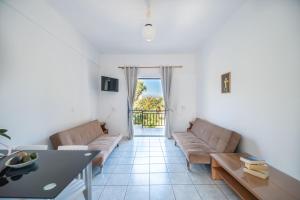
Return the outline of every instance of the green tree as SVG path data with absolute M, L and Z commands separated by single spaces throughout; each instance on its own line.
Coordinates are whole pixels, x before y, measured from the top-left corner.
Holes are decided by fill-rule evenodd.
M 133 115 L 133 119 L 134 123 L 139 125 L 143 124 L 147 127 L 154 127 L 158 124 L 163 124 L 164 117 L 164 113 L 162 112 L 165 109 L 164 104 L 163 97 L 146 96 L 142 96 L 142 95 L 146 90 L 147 92 L 147 88 L 146 86 L 142 80 L 138 80 L 135 95 L 135 99 L 133 108 L 135 111 Z
M 135 100 L 134 106 L 134 110 L 156 111 L 160 111 L 164 110 L 164 102 L 162 97 L 160 97 L 146 96 L 141 98 L 136 101 Z
M 164 120 L 164 108 L 165 110 L 163 98 L 161 97 L 146 96 L 139 99 L 134 103 L 134 110 L 138 110 L 133 114 L 134 122 L 135 124 L 139 125 L 143 124 L 146 127 L 155 127 L 159 124 L 163 124 Z
M 135 99 L 133 100 L 138 101 L 142 94 L 147 91 L 147 88 L 142 80 L 138 80 L 137 83 L 135 95 Z

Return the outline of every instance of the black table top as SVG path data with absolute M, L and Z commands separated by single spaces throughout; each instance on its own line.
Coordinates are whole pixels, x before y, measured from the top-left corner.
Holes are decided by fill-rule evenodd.
M 48 150 L 46 151 L 25 151 L 28 152 L 37 152 L 39 157 L 35 164 L 19 169 L 5 168 L 4 162 L 10 158 L 0 159 L 0 198 L 35 198 L 52 199 L 58 196 L 58 195 L 91 161 L 100 151 L 64 151 Z M 50 184 L 55 182 L 56 187 L 50 190 L 46 191 L 42 188 L 46 185 Z M 90 155 L 86 157 L 85 153 L 90 153 Z

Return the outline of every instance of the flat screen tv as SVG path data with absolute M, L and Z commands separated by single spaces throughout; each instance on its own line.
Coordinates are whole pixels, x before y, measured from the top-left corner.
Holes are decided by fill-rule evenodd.
M 118 87 L 119 83 L 118 85 L 119 80 L 114 78 L 109 77 L 101 76 L 101 90 L 104 91 L 118 92 Z

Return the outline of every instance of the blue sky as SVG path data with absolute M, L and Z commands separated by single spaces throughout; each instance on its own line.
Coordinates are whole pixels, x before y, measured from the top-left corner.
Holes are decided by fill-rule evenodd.
M 161 80 L 159 79 L 142 79 L 144 83 L 147 88 L 147 90 L 148 91 L 144 92 L 143 96 L 162 96 L 161 84 Z

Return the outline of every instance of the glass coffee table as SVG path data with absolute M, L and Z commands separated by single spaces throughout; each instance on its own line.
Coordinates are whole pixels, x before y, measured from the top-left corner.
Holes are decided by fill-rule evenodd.
M 86 188 L 85 195 L 86 199 L 92 200 L 91 193 L 92 165 L 90 161 L 101 151 L 81 151 L 83 150 L 69 151 L 46 150 L 44 151 L 25 151 L 28 152 L 38 152 L 39 159 L 32 165 L 19 169 L 14 169 L 5 167 L 5 163 L 10 157 L 0 159 L 0 198 L 6 198 L 51 199 L 55 199 L 82 171 L 85 171 L 85 182 Z

